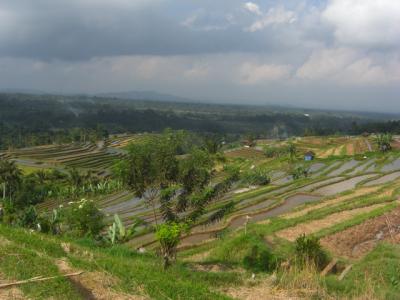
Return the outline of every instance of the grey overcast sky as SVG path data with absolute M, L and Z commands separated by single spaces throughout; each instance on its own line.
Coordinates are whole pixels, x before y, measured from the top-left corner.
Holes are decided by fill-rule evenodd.
M 353 109 L 400 112 L 400 0 L 284 0 L 278 1 L 196 0 L 0 0 L 0 88 L 22 88 L 67 93 L 91 93 L 136 90 L 151 90 L 200 100 L 231 103 L 276 104 L 324 108 Z

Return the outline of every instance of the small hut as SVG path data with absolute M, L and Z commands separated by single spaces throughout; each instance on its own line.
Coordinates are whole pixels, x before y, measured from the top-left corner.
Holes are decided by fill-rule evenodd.
M 306 161 L 310 161 L 314 160 L 315 156 L 315 153 L 313 151 L 309 151 L 305 153 L 304 156 L 304 160 Z

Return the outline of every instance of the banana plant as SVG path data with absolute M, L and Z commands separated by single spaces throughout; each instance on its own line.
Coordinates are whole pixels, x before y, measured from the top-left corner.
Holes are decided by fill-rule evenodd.
M 127 227 L 125 226 L 118 215 L 119 214 L 115 214 L 114 216 L 114 220 L 113 224 L 109 227 L 107 234 L 107 238 L 111 243 L 113 245 L 120 243 L 123 243 L 129 240 L 133 235 L 136 231 L 137 227 L 142 223 L 138 220 L 135 220 L 135 221 L 131 226 Z

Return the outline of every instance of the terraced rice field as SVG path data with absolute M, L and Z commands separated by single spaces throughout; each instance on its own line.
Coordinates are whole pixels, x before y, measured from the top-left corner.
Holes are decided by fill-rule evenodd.
M 84 144 L 52 145 L 37 147 L 20 149 L 0 154 L 5 157 L 6 156 L 10 159 L 14 160 L 18 164 L 22 166 L 45 168 L 55 168 L 59 169 L 68 168 L 72 168 L 85 169 L 94 171 L 103 172 L 112 166 L 115 162 L 115 160 L 119 159 L 125 155 L 121 152 L 116 152 L 106 148 L 100 147 L 92 143 L 86 143 Z
M 303 138 L 296 140 L 299 152 L 310 148 L 317 153 L 340 153 L 340 157 L 330 157 L 326 159 L 317 156 L 317 160 L 309 164 L 311 174 L 307 179 L 293 180 L 287 173 L 287 168 L 278 160 L 266 158 L 263 151 L 253 148 L 242 148 L 226 151 L 227 163 L 235 162 L 243 169 L 250 168 L 254 165 L 260 165 L 270 168 L 272 183 L 266 186 L 237 186 L 223 197 L 206 207 L 206 214 L 187 236 L 183 238 L 180 248 L 192 247 L 216 239 L 222 232 L 243 230 L 245 223 L 264 223 L 274 218 L 296 221 L 296 225 L 277 232 L 276 236 L 282 239 L 292 240 L 302 232 L 316 234 L 328 238 L 330 234 L 336 234 L 337 228 L 354 220 L 363 223 L 365 216 L 373 215 L 390 208 L 395 204 L 397 189 L 400 185 L 400 160 L 395 152 L 383 158 L 371 155 L 344 158 L 343 153 L 348 156 L 370 151 L 366 138 L 331 138 L 325 143 L 316 138 Z M 87 144 L 83 145 L 72 145 L 39 147 L 12 152 L 13 157 L 50 164 L 100 169 L 109 167 L 113 159 L 117 159 L 123 155 L 119 150 L 115 152 L 99 148 L 95 145 Z M 153 210 L 145 204 L 144 200 L 136 197 L 132 192 L 125 191 L 96 199 L 99 205 L 107 216 L 107 220 L 111 221 L 114 214 L 118 214 L 126 224 L 132 223 L 134 218 L 139 217 L 150 225 L 155 223 Z M 205 219 L 231 200 L 235 203 L 235 209 L 222 220 L 211 224 L 205 224 Z M 142 246 L 149 247 L 154 246 L 154 234 L 145 230 L 128 243 L 135 248 Z M 118 138 L 118 143 L 108 149 L 117 149 L 132 137 Z M 219 168 L 212 181 L 216 182 L 224 177 L 223 169 Z M 60 203 L 55 202 L 42 204 L 41 209 L 50 209 Z M 156 215 L 159 223 L 162 218 L 157 208 Z

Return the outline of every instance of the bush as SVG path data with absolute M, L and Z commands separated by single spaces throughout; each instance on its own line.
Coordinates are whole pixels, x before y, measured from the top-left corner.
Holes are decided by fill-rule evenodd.
M 27 207 L 29 208 L 24 209 L 20 215 L 18 217 L 18 222 L 17 220 L 18 225 L 25 228 L 36 229 L 38 228 L 38 215 L 35 208 L 32 206 Z
M 161 250 L 161 254 L 163 255 L 164 263 L 164 268 L 166 268 L 170 265 L 171 261 L 176 259 L 176 254 L 178 243 L 179 245 L 181 235 L 186 228 L 184 225 L 172 222 L 170 223 L 166 223 L 159 226 L 156 232 L 156 239 L 160 242 Z
M 251 249 L 249 254 L 244 257 L 243 262 L 244 267 L 247 269 L 258 272 L 266 271 L 270 271 L 276 268 L 276 263 L 277 259 L 276 258 L 269 250 L 259 246 L 260 245 L 254 245 Z
M 83 199 L 77 202 L 70 202 L 68 207 L 62 211 L 63 217 L 63 223 L 73 234 L 81 237 L 86 236 L 94 237 L 98 236 L 101 231 L 105 226 L 104 221 L 104 214 L 100 211 L 92 200 Z
M 297 261 L 304 265 L 305 264 L 311 263 L 320 268 L 326 265 L 328 258 L 326 254 L 323 250 L 321 246 L 318 238 L 311 236 L 307 236 L 304 234 L 296 239 L 295 244 L 295 249 L 296 257 Z
M 265 272 L 272 271 L 276 266 L 279 258 L 269 250 L 262 236 L 249 234 L 241 234 L 231 239 L 225 240 L 221 240 L 217 246 L 211 251 L 209 258 L 209 262 L 218 262 L 230 265 L 242 265 L 247 269 L 258 272 L 264 271 Z
M 291 169 L 290 173 L 295 181 L 296 180 L 302 178 L 307 178 L 309 174 L 309 168 L 308 168 L 304 166 L 297 166 Z
M 257 169 L 250 170 L 243 175 L 242 178 L 243 182 L 250 185 L 266 185 L 270 183 L 270 178 L 268 173 L 267 170 L 260 168 L 255 168 Z

